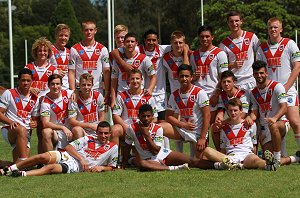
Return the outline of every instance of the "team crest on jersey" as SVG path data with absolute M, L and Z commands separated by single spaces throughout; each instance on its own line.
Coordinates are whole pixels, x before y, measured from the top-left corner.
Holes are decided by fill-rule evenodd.
M 146 99 L 142 98 L 141 101 L 142 104 L 146 104 Z
M 283 51 L 284 49 L 284 45 L 280 45 L 279 47 L 279 51 Z
M 195 95 L 191 95 L 190 98 L 191 101 L 194 102 L 195 102 Z
M 34 105 L 34 101 L 32 100 L 30 100 L 29 103 L 32 108 Z
M 110 149 L 110 145 L 108 144 L 107 143 L 104 147 L 104 151 L 105 149 L 106 151 Z
M 51 109 L 54 109 L 56 106 L 53 102 L 51 105 Z
M 272 95 L 272 90 L 270 88 L 268 91 L 269 96 L 270 95 Z
M 130 101 L 130 98 L 125 98 L 124 102 L 127 103 Z
M 95 49 L 95 53 L 96 55 L 100 55 L 100 50 L 99 49 Z
M 63 98 L 63 101 L 66 103 L 68 103 L 69 100 L 68 99 L 65 95 Z
M 245 45 L 249 45 L 250 43 L 249 37 L 248 39 L 247 37 L 244 41 Z
M 20 102 L 20 98 L 16 97 L 15 100 L 16 103 L 19 103 Z
M 79 50 L 79 54 L 82 55 L 84 54 L 84 50 Z
M 209 56 L 209 60 L 213 60 L 214 58 L 214 54 L 210 54 Z
M 176 97 L 175 100 L 177 103 L 181 100 L 180 99 L 179 97 Z
M 264 48 L 263 51 L 264 53 L 268 52 L 269 49 L 268 48 Z
M 230 49 L 233 49 L 234 47 L 233 43 L 232 45 L 231 43 L 229 46 Z
M 52 75 L 52 71 L 50 71 L 48 70 L 46 74 L 48 77 Z
M 98 105 L 97 104 L 97 102 L 95 98 L 92 103 L 93 103 L 94 106 Z
M 60 57 L 59 53 L 55 54 L 55 57 L 56 59 Z
M 83 105 L 80 105 L 78 106 L 81 111 L 83 109 Z
M 140 65 L 140 60 L 135 60 L 133 65 L 137 67 Z

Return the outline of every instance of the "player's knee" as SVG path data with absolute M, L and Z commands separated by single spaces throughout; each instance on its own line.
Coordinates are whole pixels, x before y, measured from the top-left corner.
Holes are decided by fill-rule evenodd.
M 47 128 L 46 128 L 42 130 L 42 136 L 43 140 L 48 140 L 46 141 L 51 140 L 53 131 L 51 130 L 53 129 Z
M 47 153 L 38 154 L 37 157 L 37 161 L 40 163 L 44 164 L 48 164 L 49 160 L 50 160 L 50 156 L 49 153 L 45 152 Z

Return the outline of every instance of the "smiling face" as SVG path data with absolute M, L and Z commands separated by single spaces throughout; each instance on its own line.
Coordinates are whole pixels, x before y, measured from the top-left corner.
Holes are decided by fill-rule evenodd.
M 118 31 L 120 32 L 116 32 L 114 35 L 114 37 L 117 47 L 119 48 L 124 46 L 124 43 L 125 35 L 129 32 L 125 31 Z
M 137 41 L 135 37 L 127 37 L 124 42 L 125 50 L 125 52 L 129 53 L 133 53 L 134 52 L 137 45 Z
M 153 120 L 153 113 L 150 111 L 146 111 L 139 114 L 139 119 L 142 125 L 143 126 L 148 127 L 151 123 Z
M 55 94 L 56 95 L 60 93 L 62 87 L 62 83 L 60 78 L 55 78 L 57 79 L 54 79 L 50 82 L 48 86 L 49 86 L 50 92 L 51 94 Z
M 80 88 L 80 92 L 84 95 L 89 95 L 91 91 L 93 86 L 93 82 L 90 80 L 84 79 L 80 79 L 79 88 Z
M 239 17 L 241 16 L 235 15 L 237 16 L 232 16 L 228 17 L 228 26 L 231 32 L 237 32 L 241 30 L 241 26 L 243 22 L 241 18 Z
M 207 48 L 211 46 L 212 44 L 212 40 L 213 42 L 214 37 L 212 36 L 210 31 L 202 31 L 198 37 L 201 47 Z
M 84 25 L 82 31 L 85 40 L 90 41 L 94 39 L 96 32 L 97 34 L 97 29 L 95 24 L 91 23 L 87 23 L 85 24 Z
M 178 37 L 180 38 L 174 38 L 171 42 L 172 49 L 174 54 L 177 55 L 181 55 L 183 51 L 184 45 L 185 45 L 184 38 L 182 37 Z
M 241 118 L 243 112 L 242 111 L 239 107 L 239 106 L 228 105 L 227 110 L 227 112 L 229 116 L 232 121 L 239 121 Z
M 70 36 L 70 31 L 67 29 L 62 29 L 56 36 L 56 46 L 60 48 L 62 48 L 66 46 L 69 40 Z
M 158 44 L 158 38 L 156 34 L 148 34 L 145 40 L 144 41 L 146 50 L 151 52 L 155 50 L 155 49 Z
M 46 61 L 48 59 L 49 53 L 49 48 L 43 45 L 39 45 L 41 46 L 38 46 L 37 51 L 37 60 L 42 61 Z
M 110 128 L 108 127 L 98 127 L 97 132 L 96 130 L 97 140 L 99 141 L 104 144 L 104 143 L 108 142 L 111 135 Z
M 19 80 L 19 89 L 26 92 L 27 90 L 28 92 L 30 88 L 32 83 L 32 76 L 28 74 L 22 74 Z
M 193 79 L 190 71 L 188 70 L 181 70 L 178 75 L 178 80 L 182 88 L 189 88 L 187 87 L 191 86 L 192 79 Z
M 253 75 L 255 79 L 258 84 L 264 84 L 266 82 L 268 75 L 268 74 L 265 68 L 263 67 L 258 70 L 254 70 L 253 72 Z
M 282 30 L 282 25 L 280 21 L 276 20 L 268 22 L 268 26 L 267 24 L 268 29 L 268 33 L 271 40 L 275 41 L 279 38 L 281 37 L 281 33 L 283 29 Z
M 141 88 L 142 79 L 142 75 L 139 73 L 131 73 L 129 77 L 130 86 L 129 84 L 130 89 L 137 89 Z

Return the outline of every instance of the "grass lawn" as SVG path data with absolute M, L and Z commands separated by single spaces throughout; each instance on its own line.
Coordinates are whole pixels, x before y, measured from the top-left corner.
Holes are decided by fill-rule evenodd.
M 189 171 L 159 172 L 140 172 L 132 169 L 101 173 L 98 174 L 86 173 L 51 175 L 36 177 L 13 178 L 5 177 L 0 177 L 0 198 L 11 197 L 88 197 L 96 196 L 99 197 L 253 197 L 300 197 L 300 165 L 296 164 L 282 167 L 277 172 L 270 172 L 258 170 L 230 171 L 203 170 L 193 169 Z M 0 137 L 0 159 L 11 159 L 10 147 Z M 289 154 L 293 154 L 297 148 L 292 133 L 288 133 L 287 146 Z M 36 138 L 34 134 L 32 142 L 33 154 L 36 153 Z

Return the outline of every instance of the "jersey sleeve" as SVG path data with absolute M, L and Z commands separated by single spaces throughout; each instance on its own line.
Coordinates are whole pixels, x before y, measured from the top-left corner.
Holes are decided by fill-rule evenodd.
M 254 97 L 252 92 L 250 95 L 251 110 L 258 110 L 259 107 L 258 106 L 257 102 Z
M 9 90 L 8 90 L 4 91 L 4 92 L 0 98 L 0 107 L 6 109 L 8 108 L 9 104 L 11 101 L 10 102 L 11 96 L 11 94 Z
M 297 45 L 293 40 L 289 40 L 288 46 L 287 46 L 290 52 L 289 52 L 291 55 L 291 62 L 299 62 L 300 60 L 300 53 L 299 49 Z
M 114 145 L 112 149 L 111 147 L 111 154 L 108 159 L 107 164 L 107 166 L 113 167 L 117 167 L 118 157 L 118 145 Z
M 45 102 L 44 103 L 44 99 L 41 104 L 40 113 L 41 116 L 44 117 L 50 117 L 51 107 L 50 109 L 50 104 Z
M 254 52 L 257 52 L 259 48 L 261 43 L 256 34 L 254 34 L 252 38 L 253 48 Z
M 158 117 L 158 113 L 156 107 L 157 106 L 154 98 L 152 96 L 149 101 L 149 103 L 153 109 L 154 117 L 157 118 Z
M 71 69 L 75 69 L 77 56 L 77 52 L 75 48 L 71 47 L 70 52 L 68 64 L 68 68 Z
M 35 117 L 40 116 L 40 106 L 41 106 L 40 102 L 40 98 L 38 98 L 36 102 L 34 107 L 33 108 L 31 115 Z
M 113 108 L 113 110 L 112 114 L 121 116 L 123 111 L 123 106 L 124 104 L 122 99 L 120 95 L 118 94 L 117 96 L 116 103 Z
M 78 107 L 77 103 L 73 101 L 70 101 L 69 105 L 68 103 L 68 118 L 77 117 L 77 113 Z
M 278 103 L 286 103 L 287 101 L 287 94 L 286 94 L 284 86 L 282 84 L 278 83 L 275 87 L 274 90 L 274 94 L 275 94 L 278 101 Z
M 209 99 L 207 93 L 203 90 L 201 90 L 198 94 L 198 95 L 197 99 L 199 107 L 201 108 L 207 106 L 209 106 Z
M 220 148 L 225 149 L 226 148 L 226 144 L 227 138 L 224 131 L 223 132 L 223 128 L 220 133 Z
M 240 100 L 242 104 L 242 108 L 243 112 L 247 114 L 249 111 L 249 106 L 250 100 L 249 96 L 247 92 L 245 92 L 240 98 Z
M 163 139 L 163 129 L 161 126 L 157 131 L 154 138 L 153 139 L 154 143 L 158 146 L 162 147 L 163 145 L 164 140 Z
M 112 63 L 111 78 L 118 78 L 119 73 L 119 69 L 117 65 L 116 60 L 113 60 Z
M 102 56 L 101 57 L 101 61 L 103 68 L 110 68 L 109 61 L 109 55 L 108 51 L 106 47 L 103 47 L 101 51 Z
M 143 69 L 147 75 L 147 76 L 151 76 L 157 73 L 156 72 L 156 71 L 153 64 L 152 63 L 149 57 L 145 57 L 145 59 L 143 61 L 143 68 L 145 69 Z
M 102 94 L 100 93 L 98 97 L 97 105 L 98 103 L 97 110 L 98 112 L 106 110 L 105 109 L 104 98 Z
M 76 140 L 74 140 L 74 141 L 69 144 L 74 147 L 77 151 L 83 148 L 87 145 L 89 139 L 88 136 L 85 136 L 80 138 Z
M 168 102 L 167 109 L 172 111 L 176 112 L 177 108 L 176 102 L 175 101 L 174 96 L 175 95 L 171 94 Z
M 223 72 L 228 70 L 228 61 L 226 53 L 223 51 L 222 51 L 218 53 L 217 56 L 219 69 L 218 73 L 221 74 Z
M 251 127 L 251 134 L 250 132 L 251 139 L 253 144 L 256 145 L 257 143 L 257 135 L 256 137 L 257 127 L 255 121 Z
M 218 104 L 217 105 L 217 109 L 225 109 L 225 108 L 221 95 L 219 95 Z

